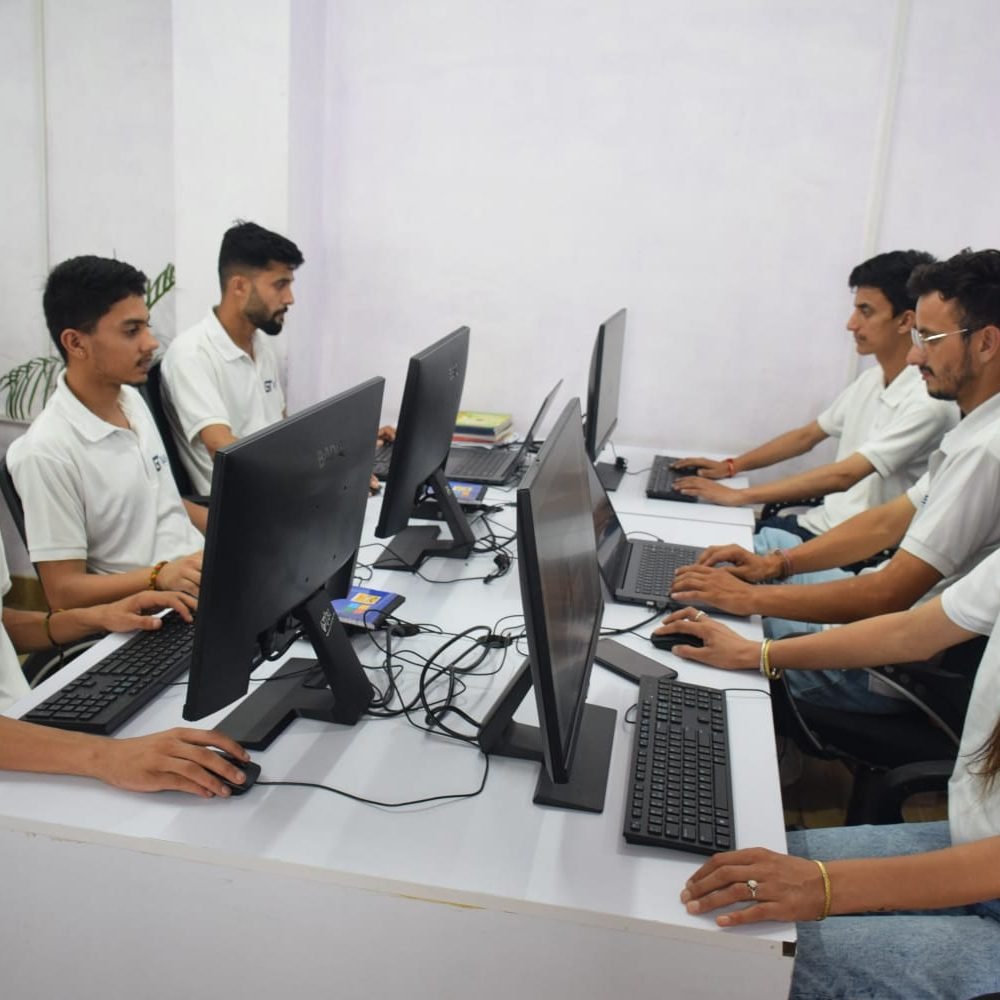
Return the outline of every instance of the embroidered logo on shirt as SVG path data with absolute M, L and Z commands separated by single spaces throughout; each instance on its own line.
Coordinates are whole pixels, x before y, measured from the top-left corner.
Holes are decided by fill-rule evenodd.
M 159 472 L 168 465 L 168 457 L 164 454 L 154 454 L 152 457 L 152 463 L 155 469 Z
M 271 379 L 265 379 L 263 382 L 264 391 L 268 393 L 272 391 L 275 387 L 275 380 Z

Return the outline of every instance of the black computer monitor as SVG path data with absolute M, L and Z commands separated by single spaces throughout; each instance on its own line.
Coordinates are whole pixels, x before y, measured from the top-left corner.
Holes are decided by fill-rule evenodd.
M 614 491 L 620 483 L 625 470 L 616 463 L 597 463 L 597 459 L 617 425 L 621 375 L 627 310 L 621 309 L 600 325 L 593 348 L 589 375 L 585 429 L 585 442 L 587 455 L 596 465 L 602 483 L 607 491 Z
M 588 461 L 583 445 L 579 399 L 573 399 L 564 409 L 517 494 L 518 563 L 529 656 L 481 724 L 478 740 L 486 753 L 540 760 L 544 765 L 535 790 L 534 802 L 597 812 L 603 809 L 616 717 L 615 710 L 585 703 L 604 605 L 598 567 L 588 479 Z M 535 727 L 512 721 L 515 712 L 530 688 L 534 687 L 539 725 Z
M 251 672 L 266 658 L 279 654 L 301 630 L 311 643 L 318 662 L 295 659 L 286 664 L 222 721 L 218 727 L 251 749 L 263 749 L 297 716 L 353 725 L 369 705 L 373 689 L 330 602 L 348 591 L 362 530 L 385 380 L 376 378 L 225 447 L 216 452 L 202 576 L 184 718 L 195 721 L 221 709 L 246 693 Z
M 389 472 L 385 482 L 385 493 L 375 534 L 380 538 L 391 538 L 375 565 L 379 568 L 414 572 L 429 555 L 465 559 L 473 549 L 474 536 L 466 516 L 451 490 L 444 472 L 460 406 L 467 364 L 470 330 L 462 327 L 410 358 Z M 450 532 L 451 538 L 439 539 L 439 526 L 407 526 L 415 505 L 422 500 L 429 485 Z

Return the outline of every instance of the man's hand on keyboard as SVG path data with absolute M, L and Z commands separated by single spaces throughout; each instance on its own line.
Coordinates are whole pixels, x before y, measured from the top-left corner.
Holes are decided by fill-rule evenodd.
M 229 737 L 219 732 L 182 728 L 177 728 L 147 736 L 127 739 L 96 737 L 92 766 L 85 772 L 109 784 L 126 790 L 147 792 L 167 790 L 183 791 L 205 798 L 230 796 L 230 790 L 219 776 L 240 785 L 244 779 L 243 772 L 209 748 L 214 746 L 243 761 L 249 760 L 249 756 L 241 746 Z
M 390 425 L 385 425 L 380 427 L 377 434 L 377 445 L 380 446 L 383 444 L 394 442 L 396 435 L 396 428 Z
M 698 468 L 697 476 L 709 479 L 720 479 L 729 476 L 728 467 L 725 461 L 717 461 L 702 457 L 691 457 L 687 458 L 681 458 L 671 464 L 671 468 L 678 469 Z
M 747 550 L 737 545 L 732 544 L 721 546 L 708 546 L 697 559 L 697 565 L 722 568 L 737 578 L 751 582 L 758 582 L 780 578 L 784 569 L 784 565 L 780 555 L 771 553 L 761 556 Z
M 156 576 L 155 584 L 157 589 L 173 591 L 182 591 L 195 597 L 199 594 L 202 564 L 202 551 L 172 561 L 165 564 Z
M 685 476 L 674 480 L 673 488 L 686 496 L 692 496 L 713 504 L 732 507 L 741 505 L 747 502 L 744 498 L 742 490 L 731 488 L 699 476 Z
M 753 601 L 755 586 L 739 579 L 724 569 L 694 565 L 680 568 L 675 575 L 670 598 L 676 602 L 709 604 L 723 611 L 742 616 L 747 616 L 758 612 Z
M 96 606 L 89 610 L 94 614 L 96 628 L 110 632 L 122 632 L 136 629 L 153 630 L 160 628 L 162 624 L 161 619 L 152 615 L 164 609 L 174 609 L 187 623 L 193 620 L 192 612 L 197 606 L 196 600 L 188 594 L 172 591 L 143 591 L 113 603 Z
M 760 643 L 748 640 L 706 614 L 687 606 L 664 617 L 660 626 L 654 630 L 654 634 L 673 634 L 694 635 L 702 639 L 704 646 L 680 645 L 676 646 L 670 651 L 675 655 L 709 665 L 729 669 L 756 669 L 759 663 Z
M 734 926 L 766 920 L 775 920 L 791 922 L 813 921 L 824 915 L 824 879 L 818 866 L 810 859 L 775 853 L 763 847 L 716 854 L 688 880 L 680 898 L 690 914 L 704 914 L 725 906 L 744 904 L 743 908 L 719 916 L 715 919 L 719 926 Z

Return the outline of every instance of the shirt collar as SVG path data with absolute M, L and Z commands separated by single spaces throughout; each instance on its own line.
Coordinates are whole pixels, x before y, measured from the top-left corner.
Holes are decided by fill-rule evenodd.
M 106 421 L 95 414 L 77 398 L 66 382 L 66 369 L 58 375 L 56 390 L 52 398 L 52 404 L 61 412 L 68 422 L 82 437 L 91 442 L 97 442 L 122 429 Z M 121 388 L 119 399 L 127 418 L 131 407 L 125 392 L 125 387 Z
M 973 441 L 977 438 L 987 436 L 993 433 L 1000 435 L 1000 394 L 999 392 L 982 403 L 970 413 L 962 418 L 956 427 L 945 435 L 941 443 L 941 450 L 950 452 Z
M 915 381 L 923 381 L 917 366 L 908 364 L 904 368 L 889 385 L 883 387 L 880 399 L 889 406 L 895 406 L 901 403 L 912 390 Z
M 217 352 L 227 362 L 239 361 L 245 359 L 252 360 L 232 339 L 216 316 L 214 309 L 210 309 L 206 323 L 210 341 Z M 255 344 L 259 332 L 255 330 L 253 335 Z

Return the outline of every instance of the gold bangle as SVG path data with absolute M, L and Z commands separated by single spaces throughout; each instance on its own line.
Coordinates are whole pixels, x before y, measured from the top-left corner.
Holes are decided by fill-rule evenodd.
M 149 590 L 154 590 L 158 589 L 156 585 L 158 576 L 163 567 L 168 564 L 166 559 L 156 564 L 151 571 L 147 588 Z
M 783 672 L 782 668 L 774 666 L 770 663 L 770 648 L 773 640 L 769 638 L 763 641 L 760 648 L 759 667 L 760 672 L 768 681 L 775 681 L 779 680 Z
M 50 645 L 55 648 L 61 648 L 61 644 L 54 639 L 51 630 L 51 619 L 54 614 L 63 612 L 65 609 L 58 608 L 56 609 L 50 609 L 46 614 L 44 620 L 44 628 L 47 639 Z
M 824 901 L 823 910 L 817 921 L 825 920 L 829 915 L 831 910 L 832 900 L 831 882 L 825 865 L 823 861 L 817 859 L 813 859 L 818 867 L 822 876 L 824 887 Z

